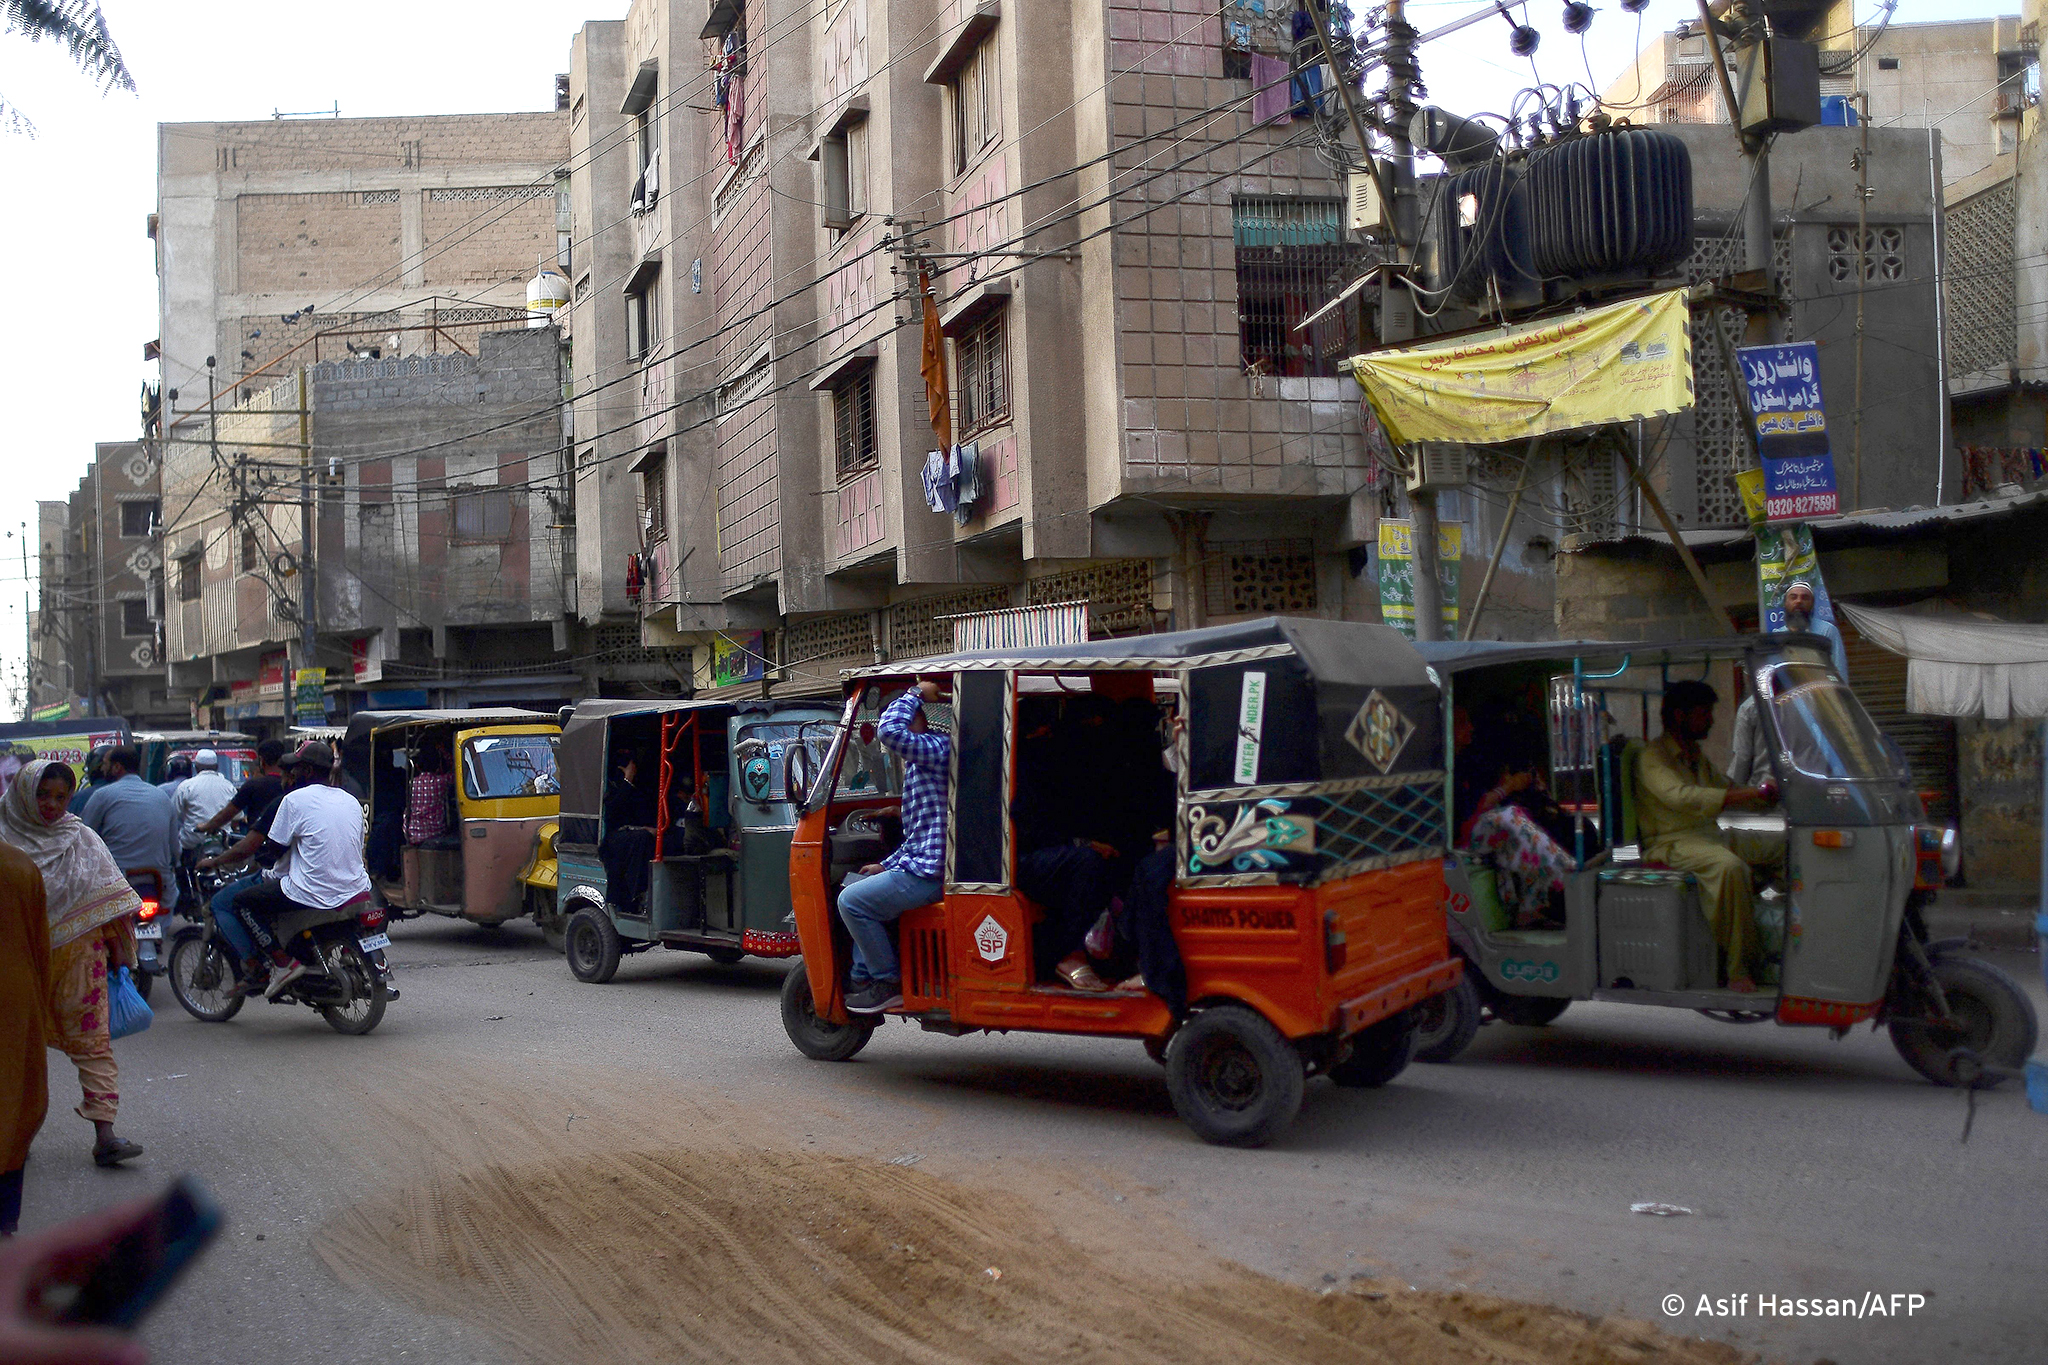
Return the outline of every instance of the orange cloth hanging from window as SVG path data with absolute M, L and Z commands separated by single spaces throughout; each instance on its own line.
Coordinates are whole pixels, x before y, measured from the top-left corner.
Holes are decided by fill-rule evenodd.
M 923 336 L 921 372 L 927 386 L 930 420 L 940 452 L 948 455 L 954 446 L 948 374 L 944 341 L 929 267 L 920 266 L 919 284 L 923 310 Z

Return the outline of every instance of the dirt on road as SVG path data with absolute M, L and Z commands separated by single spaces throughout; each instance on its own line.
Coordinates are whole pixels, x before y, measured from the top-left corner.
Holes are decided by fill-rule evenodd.
M 1674 1337 L 1648 1324 L 1463 1293 L 1432 1293 L 1364 1279 L 1306 1289 L 1261 1276 L 1130 1225 L 1127 1251 L 1100 1227 L 1070 1237 L 1030 1200 L 878 1160 L 799 1152 L 759 1153 L 716 1140 L 679 1150 L 581 1150 L 545 1164 L 469 1162 L 345 1210 L 316 1236 L 314 1246 L 342 1279 L 478 1325 L 533 1361 L 688 1362 L 808 1365 L 821 1361 L 991 1365 L 1058 1360 L 1180 1365 L 1227 1362 L 1587 1365 L 1620 1362 L 1729 1365 L 1754 1358 L 1727 1345 Z M 472 1144 L 482 1135 L 471 1118 L 460 1134 Z

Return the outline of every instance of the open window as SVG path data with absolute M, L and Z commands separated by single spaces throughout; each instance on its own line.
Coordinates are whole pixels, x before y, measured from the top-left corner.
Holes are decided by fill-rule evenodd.
M 629 278 L 624 290 L 626 310 L 628 354 L 635 362 L 645 362 L 653 355 L 659 340 L 660 324 L 659 287 L 661 273 L 660 260 L 651 258 L 642 262 Z
M 972 435 L 1009 419 L 1010 393 L 1007 370 L 1007 307 L 997 306 L 959 332 L 955 344 L 960 425 L 963 435 Z
M 961 64 L 950 86 L 951 125 L 954 151 L 954 173 L 964 173 L 1001 134 L 1001 101 L 996 43 L 990 37 L 977 45 Z
M 655 445 L 641 456 L 635 465 L 639 478 L 639 511 L 643 545 L 667 538 L 666 486 L 667 482 L 666 445 Z
M 820 166 L 822 218 L 825 227 L 844 232 L 868 211 L 868 134 L 866 97 L 851 99 L 817 145 L 814 155 Z

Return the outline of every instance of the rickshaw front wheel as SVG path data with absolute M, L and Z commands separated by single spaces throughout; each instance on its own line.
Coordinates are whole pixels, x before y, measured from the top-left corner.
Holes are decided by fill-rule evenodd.
M 1254 1148 L 1270 1142 L 1292 1122 L 1301 1107 L 1307 1071 L 1300 1052 L 1253 1008 L 1227 1003 L 1200 1010 L 1175 1035 L 1167 1056 L 1167 1085 L 1176 1112 L 1205 1142 Z
M 1448 1063 L 1461 1054 L 1476 1036 L 1481 1020 L 1481 1000 L 1471 976 L 1476 969 L 1469 964 L 1451 989 L 1422 1002 L 1411 1009 L 1417 1023 L 1413 1055 L 1415 1060 L 1430 1063 Z
M 835 1062 L 849 1060 L 864 1047 L 872 1036 L 875 1025 L 872 1020 L 850 1015 L 847 1025 L 834 1024 L 816 1014 L 808 970 L 799 958 L 785 976 L 780 995 L 781 1014 L 786 1033 L 801 1053 L 810 1059 Z
M 1953 1018 L 1953 1024 L 1933 1016 L 1931 1003 L 1912 1017 L 1893 1017 L 1888 1034 L 1903 1059 L 1926 1079 L 1947 1087 L 1965 1084 L 1964 1069 L 1972 1085 L 1987 1088 L 1998 1083 L 1998 1075 L 1977 1075 L 1977 1067 L 1958 1052 L 1974 1055 L 1977 1064 L 2014 1070 L 2023 1067 L 2038 1042 L 2038 1020 L 2023 990 L 2008 974 L 1989 963 L 1963 956 L 1937 956 L 1931 965 Z
M 612 979 L 617 969 L 623 949 L 623 941 L 609 915 L 598 909 L 586 905 L 572 916 L 566 929 L 566 956 L 573 976 L 579 981 L 591 984 L 604 984 Z

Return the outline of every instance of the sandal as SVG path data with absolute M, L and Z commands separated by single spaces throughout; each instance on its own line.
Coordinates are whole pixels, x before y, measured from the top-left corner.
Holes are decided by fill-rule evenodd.
M 1071 989 L 1092 993 L 1105 992 L 1112 988 L 1104 982 L 1087 961 L 1070 959 L 1060 963 L 1055 969 L 1056 976 Z
M 112 1143 L 96 1144 L 93 1150 L 93 1159 L 96 1165 L 103 1168 L 112 1168 L 124 1161 L 141 1155 L 144 1150 L 142 1146 L 129 1140 L 116 1138 Z

